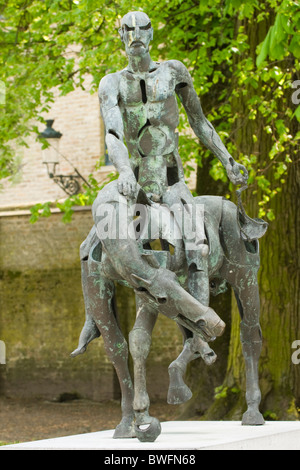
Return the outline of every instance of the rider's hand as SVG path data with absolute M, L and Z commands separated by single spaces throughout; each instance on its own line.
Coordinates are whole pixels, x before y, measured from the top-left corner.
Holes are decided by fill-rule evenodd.
M 127 169 L 120 172 L 120 174 L 118 180 L 118 188 L 119 192 L 125 196 L 129 196 L 130 197 L 135 195 L 137 183 L 135 176 L 131 169 Z
M 247 184 L 248 178 L 248 172 L 246 168 L 241 164 L 238 163 L 233 160 L 234 159 L 230 157 L 228 165 L 226 165 L 226 171 L 229 178 L 232 183 L 236 185 L 241 184 Z

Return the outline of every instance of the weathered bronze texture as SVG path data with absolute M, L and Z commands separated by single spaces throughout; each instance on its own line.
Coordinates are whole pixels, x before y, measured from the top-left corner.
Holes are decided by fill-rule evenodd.
M 248 408 L 241 423 L 253 425 L 263 424 L 263 417 L 259 411 L 260 395 L 257 368 L 262 339 L 259 321 L 259 297 L 257 274 L 260 264 L 258 239 L 265 232 L 267 224 L 247 217 L 240 200 L 239 207 L 221 197 L 207 196 L 193 197 L 185 183 L 182 164 L 178 151 L 178 136 L 176 130 L 179 120 L 176 95 L 180 98 L 196 136 L 223 164 L 230 180 L 235 184 L 247 184 L 248 175 L 245 167 L 236 162 L 228 152 L 213 127 L 205 117 L 188 71 L 180 61 L 153 62 L 149 53 L 149 45 L 153 35 L 150 19 L 143 12 L 131 12 L 124 16 L 119 30 L 128 58 L 128 66 L 122 71 L 104 76 L 99 85 L 100 106 L 105 126 L 108 155 L 119 173 L 119 178 L 105 186 L 99 193 L 93 205 L 94 226 L 81 247 L 82 285 L 86 310 L 86 320 L 74 356 L 84 352 L 89 342 L 102 334 L 106 351 L 117 372 L 122 394 L 122 420 L 115 430 L 114 438 L 138 437 L 142 441 L 154 441 L 161 432 L 159 421 L 149 415 L 149 399 L 146 386 L 146 361 L 151 343 L 151 335 L 159 312 L 176 321 L 184 337 L 184 346 L 180 355 L 169 367 L 170 383 L 167 402 L 175 404 L 183 403 L 193 395 L 182 379 L 188 363 L 200 357 L 210 366 L 217 358 L 209 343 L 224 332 L 225 324 L 209 305 L 209 297 L 223 292 L 227 283 L 233 288 L 241 315 L 241 338 L 246 367 L 247 389 L 246 397 Z M 115 281 L 135 289 L 137 320 L 129 336 L 129 349 L 117 322 L 114 305 Z M 129 350 L 134 361 L 134 386 L 128 370 L 128 356 Z M 160 241 L 160 249 L 155 250 L 151 244 L 155 240 Z

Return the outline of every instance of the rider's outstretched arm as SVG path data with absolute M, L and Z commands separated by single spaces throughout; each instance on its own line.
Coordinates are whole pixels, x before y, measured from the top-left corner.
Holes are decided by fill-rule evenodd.
M 118 185 L 119 192 L 125 195 L 130 195 L 134 193 L 136 188 L 136 180 L 131 168 L 128 151 L 123 141 L 124 137 L 123 122 L 121 112 L 118 104 L 119 98 L 119 83 L 118 74 L 111 74 L 102 78 L 99 87 L 98 93 L 100 104 L 100 109 L 103 119 L 105 127 L 105 140 L 109 157 L 119 174 Z
M 177 82 L 175 90 L 185 109 L 191 126 L 196 135 L 205 146 L 221 161 L 227 172 L 229 179 L 235 184 L 239 184 L 246 183 L 248 175 L 245 167 L 236 162 L 227 150 L 211 123 L 205 118 L 199 98 L 194 88 L 191 76 L 185 66 L 180 61 L 170 61 L 173 62 L 177 73 Z

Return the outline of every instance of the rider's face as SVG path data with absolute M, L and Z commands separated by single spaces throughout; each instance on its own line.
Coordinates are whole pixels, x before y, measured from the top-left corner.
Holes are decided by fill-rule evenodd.
M 145 15 L 140 15 L 134 13 L 126 15 L 124 19 L 120 32 L 122 40 L 125 45 L 126 53 L 129 55 L 133 55 L 137 56 L 142 55 L 149 50 L 149 44 L 152 39 L 153 35 L 153 30 L 149 18 Z

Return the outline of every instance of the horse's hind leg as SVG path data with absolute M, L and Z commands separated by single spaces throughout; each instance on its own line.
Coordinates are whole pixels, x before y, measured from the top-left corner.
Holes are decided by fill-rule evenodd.
M 261 399 L 261 394 L 259 386 L 258 369 L 258 363 L 261 351 L 262 343 L 262 335 L 259 321 L 260 307 L 259 291 L 256 276 L 251 275 L 248 268 L 248 273 L 242 277 L 239 278 L 233 287 L 241 317 L 240 330 L 240 334 L 245 365 L 246 379 L 246 395 L 247 409 L 243 416 L 242 421 L 242 425 L 261 425 L 265 423 L 262 415 L 259 410 L 259 406 Z
M 184 376 L 186 372 L 187 366 L 190 362 L 201 357 L 208 366 L 214 363 L 217 357 L 215 353 L 206 342 L 194 334 L 194 335 L 185 339 L 183 349 L 179 356 L 171 363 L 168 369 L 170 382 L 168 391 L 167 402 L 175 405 L 185 403 L 192 397 L 192 393 L 189 387 L 184 383 Z
M 200 356 L 195 356 L 194 352 L 192 349 L 192 337 L 185 340 L 183 349 L 179 356 L 170 365 L 168 369 L 169 375 L 169 387 L 168 391 L 167 402 L 175 405 L 184 403 L 192 397 L 192 393 L 188 386 L 184 382 L 183 378 L 185 374 L 188 362 Z
M 136 294 L 137 315 L 136 321 L 132 330 L 129 335 L 129 346 L 134 365 L 134 397 L 133 406 L 135 414 L 135 432 L 138 439 L 144 442 L 153 442 L 161 432 L 161 427 L 159 421 L 155 418 L 149 416 L 149 412 L 150 400 L 147 392 L 146 379 L 146 362 L 150 349 L 152 332 L 157 318 L 158 312 L 157 307 L 144 302 L 145 301 Z
M 85 287 L 85 300 L 89 306 L 88 311 L 91 318 L 101 333 L 103 339 L 105 350 L 109 359 L 115 368 L 120 384 L 122 399 L 121 403 L 122 411 L 122 419 L 120 423 L 116 428 L 113 438 L 123 438 L 134 437 L 134 431 L 133 424 L 134 416 L 132 404 L 133 402 L 133 386 L 128 367 L 128 345 L 118 325 L 113 308 L 113 301 L 115 289 L 114 282 L 107 278 L 99 272 L 99 263 L 91 263 L 90 268 L 83 280 Z

